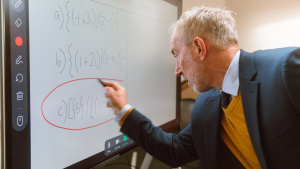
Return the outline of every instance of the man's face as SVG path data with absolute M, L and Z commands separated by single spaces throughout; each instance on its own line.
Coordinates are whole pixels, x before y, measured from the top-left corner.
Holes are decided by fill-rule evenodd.
M 193 43 L 190 47 L 186 47 L 183 43 L 183 42 L 178 35 L 178 34 L 175 29 L 172 35 L 171 40 L 171 50 L 176 59 L 176 67 L 175 72 L 176 76 L 178 76 L 183 75 L 183 76 L 188 82 L 189 86 L 193 87 L 194 91 L 198 93 L 203 92 L 205 92 L 211 89 L 208 84 L 208 80 L 204 65 L 203 65 L 201 60 L 196 51 L 198 50 L 193 47 Z

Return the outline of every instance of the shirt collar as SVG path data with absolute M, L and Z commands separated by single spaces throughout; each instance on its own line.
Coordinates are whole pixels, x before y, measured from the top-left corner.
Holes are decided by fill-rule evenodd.
M 239 83 L 238 72 L 239 74 L 239 65 L 240 53 L 240 49 L 235 55 L 231 62 L 229 67 L 225 75 L 222 86 L 222 91 L 223 91 L 234 96 L 236 96 L 238 95 Z

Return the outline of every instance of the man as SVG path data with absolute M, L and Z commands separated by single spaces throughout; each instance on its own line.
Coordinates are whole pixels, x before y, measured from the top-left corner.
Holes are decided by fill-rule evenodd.
M 294 48 L 286 48 L 260 51 L 249 53 L 239 49 L 236 26 L 236 22 L 231 11 L 215 8 L 203 7 L 195 7 L 184 13 L 173 27 L 171 42 L 171 50 L 177 60 L 175 72 L 177 76 L 184 75 L 195 91 L 203 93 L 197 99 L 192 113 L 191 122 L 186 128 L 177 135 L 165 133 L 159 128 L 152 125 L 150 120 L 128 105 L 125 89 L 116 83 L 104 82 L 110 87 L 106 87 L 107 106 L 113 109 L 121 126 L 121 131 L 130 137 L 151 155 L 174 168 L 199 158 L 205 168 L 213 169 L 220 168 L 268 168 L 272 169 L 281 168 L 300 168 L 300 49 Z

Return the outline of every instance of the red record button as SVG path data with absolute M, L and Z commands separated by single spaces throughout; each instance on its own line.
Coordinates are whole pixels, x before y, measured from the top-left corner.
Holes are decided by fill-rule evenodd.
M 17 38 L 16 36 L 15 42 L 17 46 L 21 46 L 23 43 L 23 42 L 22 38 L 18 36 Z

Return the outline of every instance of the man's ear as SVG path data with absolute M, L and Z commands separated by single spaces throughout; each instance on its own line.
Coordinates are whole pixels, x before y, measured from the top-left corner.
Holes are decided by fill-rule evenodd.
M 197 51 L 196 51 L 199 56 L 201 61 L 205 60 L 206 56 L 206 48 L 205 43 L 203 39 L 199 37 L 195 37 L 197 38 L 194 38 L 193 42 L 195 46 Z

